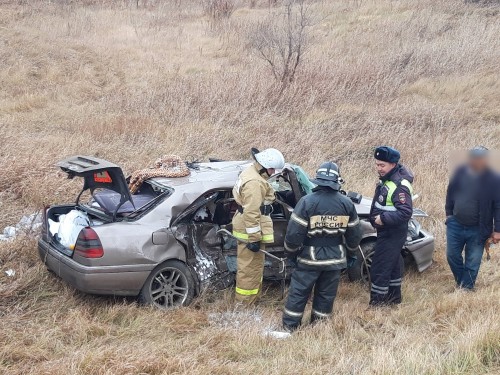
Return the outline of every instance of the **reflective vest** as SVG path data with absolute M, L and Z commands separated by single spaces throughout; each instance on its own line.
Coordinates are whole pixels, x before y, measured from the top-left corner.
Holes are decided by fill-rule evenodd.
M 394 181 L 388 180 L 383 184 L 383 188 L 385 186 L 387 190 L 387 193 L 385 197 L 385 202 L 380 202 L 377 200 L 375 203 L 375 207 L 384 211 L 394 211 L 398 210 L 394 207 L 394 203 L 392 198 L 398 186 Z M 399 184 L 404 186 L 408 188 L 411 196 L 413 195 L 413 189 L 411 184 L 407 179 L 402 179 Z M 374 199 L 377 199 L 375 196 Z M 382 193 L 382 188 L 381 190 Z

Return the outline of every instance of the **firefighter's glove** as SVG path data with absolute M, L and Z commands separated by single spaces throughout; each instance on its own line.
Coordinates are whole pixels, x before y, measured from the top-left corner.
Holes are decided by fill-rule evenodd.
M 347 268 L 350 268 L 354 267 L 357 261 L 357 256 L 355 255 L 347 255 Z
M 285 251 L 285 255 L 288 260 L 289 264 L 290 264 L 295 267 L 297 266 L 297 258 L 300 251 L 296 250 L 298 251 L 291 252 L 289 251 Z
M 267 216 L 271 215 L 271 214 L 273 211 L 273 206 L 269 204 L 265 205 L 261 205 L 260 208 L 261 214 Z
M 260 241 L 256 241 L 258 242 L 252 242 L 247 244 L 246 247 L 253 252 L 258 253 L 260 249 Z

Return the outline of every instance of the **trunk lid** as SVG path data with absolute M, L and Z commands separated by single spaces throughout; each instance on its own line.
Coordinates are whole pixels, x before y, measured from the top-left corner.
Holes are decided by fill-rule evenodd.
M 61 170 L 68 174 L 68 178 L 80 177 L 84 179 L 83 188 L 77 198 L 76 204 L 78 205 L 80 197 L 86 190 L 90 190 L 91 193 L 100 188 L 114 191 L 120 195 L 120 201 L 116 208 L 114 215 L 115 216 L 121 206 L 129 200 L 133 206 L 132 197 L 122 170 L 120 167 L 108 161 L 90 156 L 83 156 L 77 155 L 68 158 L 57 163 Z

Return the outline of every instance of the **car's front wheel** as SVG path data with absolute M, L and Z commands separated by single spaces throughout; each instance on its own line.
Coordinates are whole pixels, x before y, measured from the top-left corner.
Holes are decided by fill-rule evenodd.
M 194 281 L 188 268 L 184 263 L 177 260 L 168 260 L 155 268 L 148 277 L 140 293 L 140 301 L 147 304 L 150 304 L 158 308 L 167 309 L 188 305 L 192 300 L 194 296 Z
M 357 259 L 355 265 L 352 267 L 347 269 L 347 273 L 350 281 L 360 281 L 363 283 L 368 284 L 370 280 L 370 276 L 371 267 L 373 260 L 374 249 L 376 241 L 375 239 L 369 239 L 371 240 L 366 240 L 360 244 L 360 248 L 358 248 L 357 253 Z M 401 274 L 403 274 L 405 270 L 405 262 L 401 262 Z
M 375 240 L 366 240 L 360 244 L 360 249 L 359 247 L 356 254 L 357 258 L 355 265 L 347 269 L 348 277 L 350 281 L 360 281 L 364 283 L 369 283 L 369 276 L 375 244 Z

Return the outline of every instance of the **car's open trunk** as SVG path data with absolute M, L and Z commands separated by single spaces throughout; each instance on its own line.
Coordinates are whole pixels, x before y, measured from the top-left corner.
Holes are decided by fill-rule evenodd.
M 92 227 L 98 225 L 102 225 L 107 223 L 97 216 L 84 212 L 81 207 L 74 204 L 69 204 L 67 205 L 59 205 L 48 208 L 46 212 L 44 229 L 42 235 L 46 241 L 52 244 L 60 252 L 68 256 L 72 256 L 73 250 L 71 246 L 65 245 L 62 243 L 59 230 L 53 232 L 54 225 L 57 225 L 57 229 L 61 224 L 61 218 L 63 218 L 73 211 L 79 211 L 88 218 L 89 222 L 88 226 Z M 78 227 L 74 229 L 78 231 Z
M 51 206 L 46 212 L 45 238 L 53 243 L 62 252 L 68 255 L 72 255 L 72 250 L 67 246 L 62 246 L 60 239 L 57 234 L 51 231 L 51 221 L 53 226 L 60 222 L 60 220 L 73 211 L 78 211 L 80 216 L 88 218 L 88 227 L 99 226 L 118 221 L 132 221 L 136 220 L 151 210 L 168 197 L 169 191 L 155 190 L 147 181 L 136 194 L 131 196 L 133 200 L 133 204 L 127 201 L 116 210 L 115 209 L 120 199 L 118 194 L 112 191 L 104 190 L 95 191 L 93 195 L 88 203 L 78 203 L 63 205 Z
M 118 203 L 115 209 L 115 214 L 126 201 L 133 202 L 126 180 L 120 167 L 112 163 L 105 160 L 93 157 L 76 155 L 61 161 L 57 164 L 68 176 L 71 179 L 75 177 L 79 177 L 83 178 L 83 187 L 76 201 L 77 205 L 81 196 L 85 191 L 89 190 L 92 194 L 98 189 L 105 189 L 114 192 L 118 195 Z
M 131 221 L 138 219 L 170 195 L 171 191 L 162 186 L 157 186 L 152 182 L 146 181 L 134 195 L 131 194 L 121 168 L 116 165 L 105 160 L 86 156 L 73 156 L 62 161 L 57 164 L 70 178 L 78 177 L 83 179 L 83 186 L 81 191 L 73 204 L 51 206 L 46 212 L 44 236 L 46 240 L 51 242 L 58 250 L 67 255 L 71 256 L 73 252 L 71 244 L 61 240 L 61 233 L 55 229 L 62 230 L 61 219 L 67 219 L 68 214 L 81 220 L 73 226 L 69 221 L 65 223 L 64 233 L 73 230 L 72 240 L 76 241 L 75 236 L 85 226 L 91 227 L 124 220 Z M 90 200 L 85 203 L 81 202 L 85 192 L 90 192 Z

